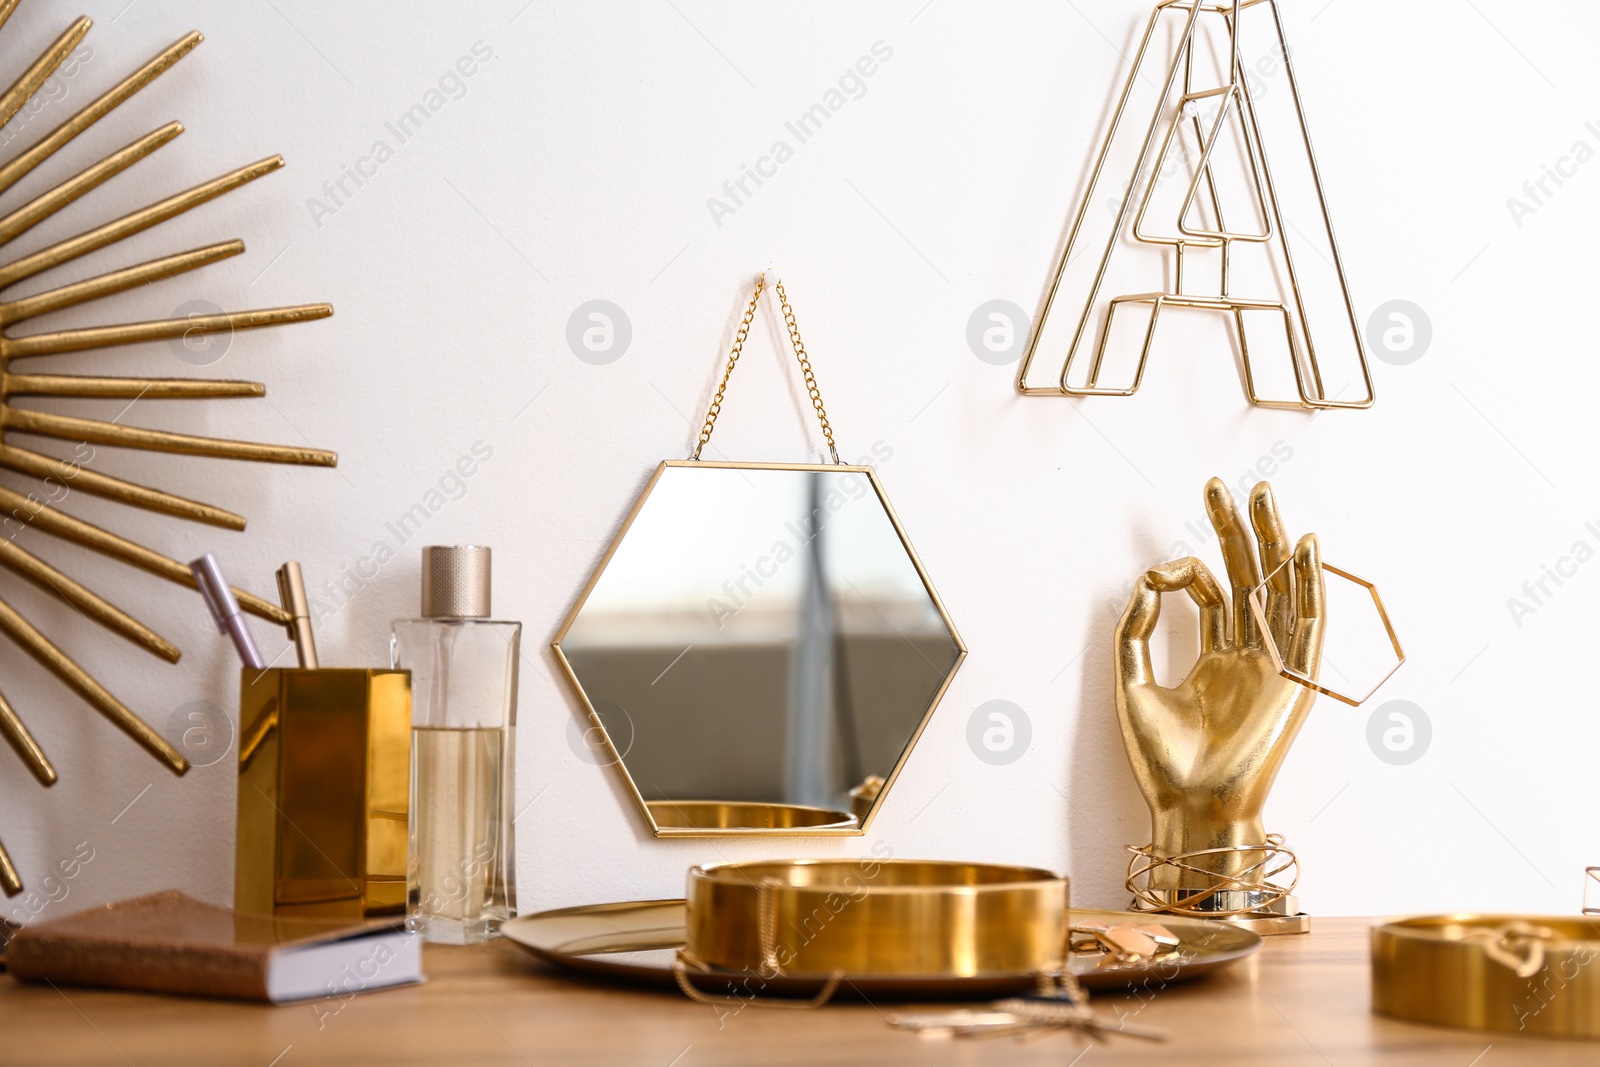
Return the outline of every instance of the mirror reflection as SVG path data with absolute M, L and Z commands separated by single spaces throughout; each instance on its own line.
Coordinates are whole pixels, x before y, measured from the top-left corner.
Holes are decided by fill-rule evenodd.
M 598 717 L 655 826 L 661 831 L 782 829 L 859 830 L 964 654 L 882 499 L 879 488 L 866 468 L 755 468 L 665 463 L 555 646 Z

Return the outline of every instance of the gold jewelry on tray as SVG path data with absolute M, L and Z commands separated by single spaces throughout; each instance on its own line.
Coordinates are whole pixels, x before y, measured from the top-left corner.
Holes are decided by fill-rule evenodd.
M 1600 919 L 1501 915 L 1439 915 L 1393 922 L 1373 928 L 1371 955 L 1374 1012 L 1417 1022 L 1472 1029 L 1510 1031 L 1550 1037 L 1600 1039 Z

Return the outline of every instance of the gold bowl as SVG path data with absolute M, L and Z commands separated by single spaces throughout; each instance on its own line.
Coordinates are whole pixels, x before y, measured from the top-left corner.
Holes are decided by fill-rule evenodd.
M 859 859 L 776 861 L 693 867 L 688 871 L 685 959 L 700 966 L 758 974 L 764 978 L 843 975 L 890 977 L 959 978 L 1058 971 L 1063 965 L 1068 915 L 1069 881 L 1043 869 L 977 863 L 864 858 Z
M 1374 1012 L 1412 1021 L 1470 1029 L 1508 1031 L 1555 1037 L 1600 1039 L 1600 919 L 1503 915 L 1443 915 L 1409 919 L 1378 926 L 1372 930 L 1371 960 Z

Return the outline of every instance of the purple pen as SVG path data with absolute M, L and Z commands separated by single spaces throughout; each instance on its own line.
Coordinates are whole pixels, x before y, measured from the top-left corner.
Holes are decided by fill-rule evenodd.
M 216 623 L 219 631 L 229 637 L 245 666 L 255 669 L 265 669 L 266 664 L 255 643 L 233 592 L 224 577 L 218 562 L 212 553 L 207 553 L 189 564 L 201 594 Z

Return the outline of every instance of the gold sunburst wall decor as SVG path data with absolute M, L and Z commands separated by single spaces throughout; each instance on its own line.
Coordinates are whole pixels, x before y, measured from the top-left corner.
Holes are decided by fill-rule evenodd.
M 264 396 L 263 384 L 243 381 L 127 378 L 30 373 L 42 357 L 183 336 L 234 331 L 323 318 L 333 313 L 326 303 L 43 332 L 26 332 L 30 320 L 175 276 L 243 253 L 243 241 L 233 240 L 185 251 L 15 299 L 5 295 L 11 287 L 169 220 L 279 168 L 283 158 L 273 155 L 23 256 L 8 258 L 5 248 L 29 230 L 173 140 L 183 129 L 172 121 L 136 139 L 28 201 L 0 214 L 0 468 L 43 483 L 47 480 L 143 509 L 232 530 L 244 530 L 245 518 L 224 509 L 140 485 L 17 445 L 13 435 L 35 435 L 81 443 L 217 458 L 332 467 L 337 456 L 327 451 L 187 435 L 58 414 L 12 403 L 21 397 L 196 399 Z M 67 601 L 89 619 L 164 659 L 176 663 L 181 652 L 158 633 L 45 561 L 15 545 L 14 536 L 21 526 L 83 546 L 184 586 L 196 584 L 186 564 L 72 516 L 38 495 L 0 486 L 0 566 Z M 177 775 L 189 769 L 184 757 L 0 596 L 0 631 Z M 0 196 L 193 50 L 203 38 L 192 31 L 15 155 L 0 161 Z M 80 16 L 0 94 L 0 127 L 10 121 L 75 49 L 92 24 Z M 57 771 L 8 701 L 0 694 L 0 730 L 42 785 L 54 784 Z M 236 589 L 243 610 L 283 626 L 290 620 L 278 605 Z M 0 887 L 11 897 L 23 889 L 20 875 L 0 844 Z M 21 0 L 0 0 L 1 29 Z

